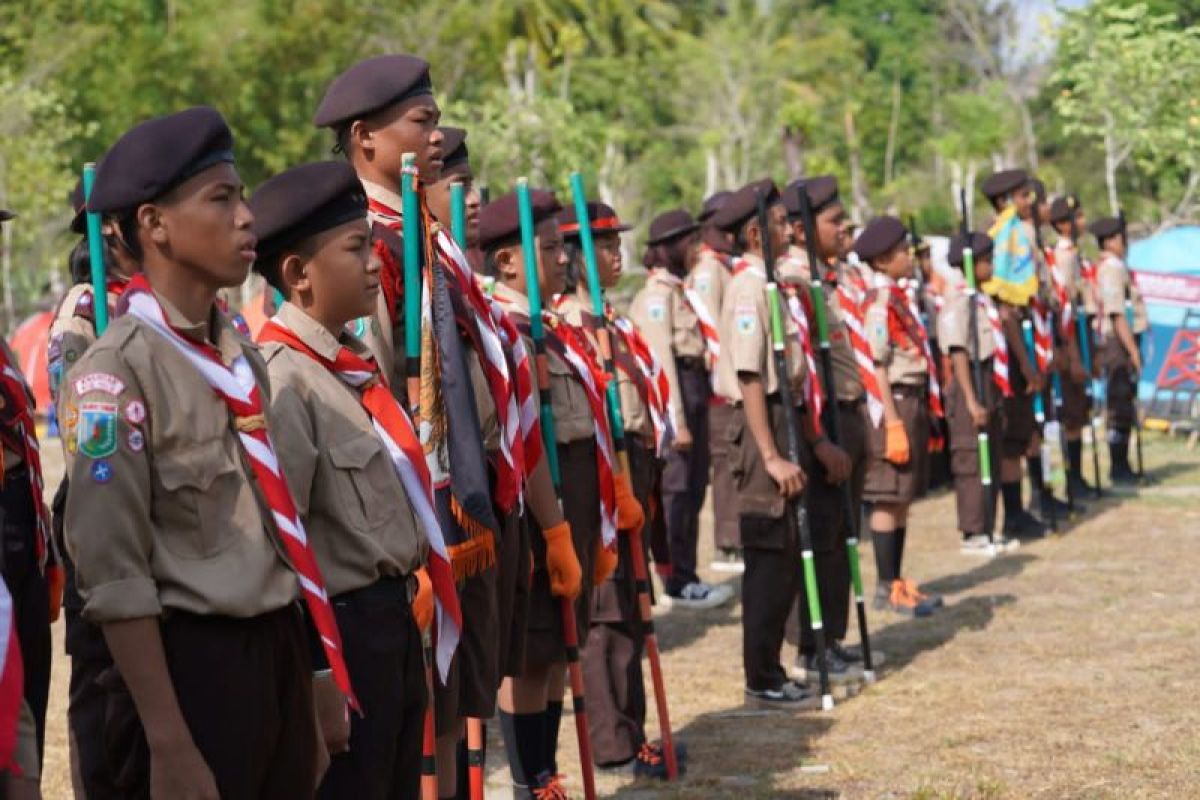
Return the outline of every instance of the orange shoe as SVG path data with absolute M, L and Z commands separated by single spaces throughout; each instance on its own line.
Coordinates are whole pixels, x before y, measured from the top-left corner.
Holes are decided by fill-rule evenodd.
M 939 595 L 930 595 L 922 592 L 915 581 L 908 579 L 901 578 L 909 595 L 919 602 L 924 602 L 934 608 L 938 608 L 944 606 L 944 599 Z
M 531 794 L 534 800 L 570 800 L 569 796 L 561 782 L 561 775 L 550 775 L 544 772 L 539 778 L 539 786 L 531 788 Z
M 933 615 L 933 607 L 913 596 L 909 593 L 907 585 L 903 580 L 897 579 L 892 582 L 888 602 L 889 610 L 899 614 L 916 618 Z

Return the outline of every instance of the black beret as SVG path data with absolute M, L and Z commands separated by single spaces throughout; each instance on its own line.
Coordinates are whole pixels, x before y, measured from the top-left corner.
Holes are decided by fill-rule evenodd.
M 233 163 L 233 136 L 221 114 L 209 106 L 198 106 L 170 115 L 148 120 L 130 129 L 113 145 L 97 168 L 93 190 L 87 205 L 89 211 L 106 214 L 129 210 L 160 197 L 189 178 L 218 163 Z
M 710 222 L 714 227 L 727 232 L 737 232 L 743 224 L 757 213 L 757 199 L 759 194 L 763 194 L 767 206 L 770 207 L 779 201 L 779 192 L 772 179 L 766 178 L 749 184 L 739 189 L 730 196 L 722 207 L 711 217 Z
M 855 242 L 853 250 L 863 261 L 869 261 L 883 255 L 905 240 L 907 236 L 907 230 L 899 219 L 889 216 L 880 216 L 870 220 Z
M 839 201 L 839 190 L 836 178 L 830 175 L 823 175 L 811 178 L 794 181 L 785 188 L 782 194 L 782 198 L 789 217 L 794 219 L 800 217 L 800 190 L 804 190 L 808 197 L 809 204 L 814 216 L 834 203 Z
M 1046 201 L 1047 197 L 1046 187 L 1043 181 L 1042 181 L 1036 177 L 1030 177 L 1029 184 L 1033 190 L 1039 203 Z
M 483 206 L 480 211 L 479 220 L 479 248 L 485 251 L 498 246 L 520 235 L 520 228 L 517 197 L 516 192 L 510 192 Z M 563 209 L 554 193 L 550 191 L 530 189 L 530 197 L 534 226 L 558 213 Z
M 413 97 L 432 94 L 432 85 L 429 73 L 429 63 L 423 59 L 409 55 L 386 55 L 363 60 L 341 73 L 329 86 L 313 118 L 314 126 L 336 128 Z
M 716 212 L 720 210 L 732 195 L 732 192 L 725 190 L 721 190 L 706 198 L 703 203 L 701 213 L 696 219 L 698 223 L 706 223 Z
M 1067 195 L 1058 197 L 1053 200 L 1050 206 L 1049 219 L 1051 223 L 1070 221 L 1080 208 L 1080 204 L 1077 197 L 1071 193 Z
M 975 259 L 991 256 L 993 249 L 993 240 L 983 232 L 971 232 L 970 237 L 970 248 Z M 950 241 L 947 259 L 950 265 L 961 268 L 963 264 L 963 253 L 966 248 L 967 242 L 963 234 L 956 234 Z
M 82 179 L 76 181 L 76 184 L 68 196 L 68 202 L 73 212 L 73 217 L 69 227 L 70 232 L 82 235 L 86 233 L 86 210 Z
M 614 210 L 608 205 L 600 202 L 590 201 L 586 204 L 590 228 L 593 234 L 623 232 L 630 230 L 631 226 L 622 223 Z M 566 238 L 579 238 L 580 226 L 577 219 L 575 207 L 573 203 L 563 209 L 559 215 L 560 231 Z
M 1098 220 L 1089 225 L 1089 230 L 1096 238 L 1098 242 L 1119 234 L 1122 232 L 1122 222 L 1117 218 L 1111 217 L 1107 217 Z
M 684 235 L 691 233 L 699 228 L 698 224 L 688 212 L 682 209 L 675 209 L 663 213 L 654 218 L 650 223 L 648 245 L 657 245 Z
M 0 208 L 0 222 L 8 221 L 15 218 L 16 214 L 6 209 Z
M 443 176 L 452 168 L 469 162 L 469 153 L 466 145 L 467 131 L 461 128 L 451 127 L 440 127 L 439 130 L 443 136 L 442 148 Z
M 981 189 L 982 193 L 989 199 L 993 199 L 1005 196 L 1028 184 L 1030 179 L 1025 170 L 1014 169 L 995 172 L 982 182 Z
M 306 164 L 285 171 L 271 178 L 258 187 L 248 203 L 255 217 L 253 229 L 258 239 L 257 249 L 259 260 L 264 261 L 292 245 L 324 231 L 357 219 L 365 219 L 367 214 L 367 198 L 363 187 L 354 169 L 345 161 L 326 161 Z

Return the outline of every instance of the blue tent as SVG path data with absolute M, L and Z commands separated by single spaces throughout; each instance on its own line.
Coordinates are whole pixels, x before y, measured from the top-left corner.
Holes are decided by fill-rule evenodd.
M 1132 270 L 1200 279 L 1200 226 L 1185 226 L 1170 229 L 1147 239 L 1133 242 L 1130 248 L 1128 261 Z M 1142 343 L 1145 365 L 1139 392 L 1143 398 L 1149 398 L 1153 392 L 1154 380 L 1158 375 L 1175 333 L 1182 323 L 1188 309 L 1177 304 L 1156 303 L 1151 300 L 1148 304 L 1151 325 L 1150 336 Z

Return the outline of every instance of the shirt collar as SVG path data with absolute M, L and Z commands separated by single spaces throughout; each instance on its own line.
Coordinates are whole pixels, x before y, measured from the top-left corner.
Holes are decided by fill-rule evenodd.
M 398 214 L 402 213 L 403 203 L 401 196 L 389 189 L 381 185 L 360 177 L 360 180 L 369 199 L 385 206 L 389 209 Z
M 337 339 L 322 325 L 297 306 L 285 301 L 276 314 L 288 329 L 294 332 L 301 341 L 324 359 L 331 361 L 335 360 L 340 350 L 345 347 L 361 356 L 366 347 L 362 342 L 345 330 Z

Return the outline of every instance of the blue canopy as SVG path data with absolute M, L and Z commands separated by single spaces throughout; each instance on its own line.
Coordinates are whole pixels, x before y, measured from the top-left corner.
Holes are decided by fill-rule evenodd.
M 1183 226 L 1170 229 L 1152 237 L 1131 243 L 1128 261 L 1132 269 L 1164 273 L 1200 274 L 1200 226 Z

